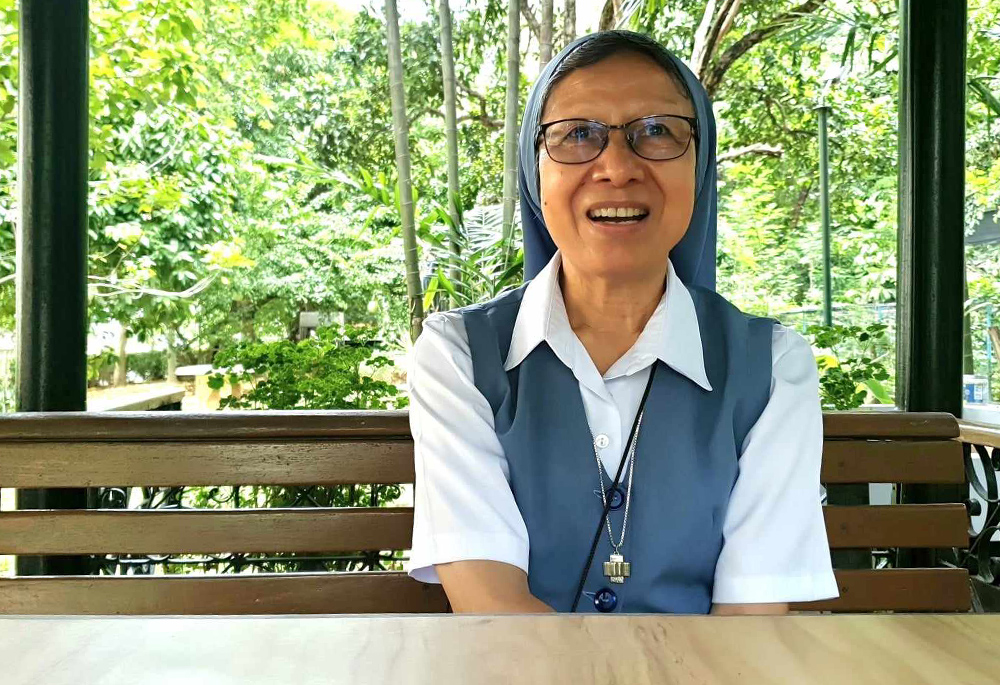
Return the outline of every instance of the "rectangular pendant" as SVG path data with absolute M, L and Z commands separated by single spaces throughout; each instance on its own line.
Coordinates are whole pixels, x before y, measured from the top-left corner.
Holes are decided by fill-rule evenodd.
M 611 553 L 609 561 L 603 563 L 604 575 L 608 578 L 611 583 L 623 584 L 626 578 L 630 576 L 630 563 L 625 561 L 623 555 Z

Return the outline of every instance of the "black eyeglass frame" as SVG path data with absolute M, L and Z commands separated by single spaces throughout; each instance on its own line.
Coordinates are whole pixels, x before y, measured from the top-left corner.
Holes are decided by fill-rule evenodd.
M 625 138 L 631 150 L 639 157 L 651 161 L 669 161 L 682 157 L 690 147 L 691 140 L 700 143 L 698 120 L 694 117 L 672 114 L 655 114 L 642 116 L 619 125 L 610 125 L 602 121 L 573 117 L 539 124 L 536 136 L 536 150 L 538 142 L 544 143 L 547 154 L 556 162 L 562 164 L 582 164 L 591 162 L 598 158 L 603 153 L 610 141 L 610 132 L 617 129 L 625 131 Z M 692 128 L 692 136 L 684 150 L 677 156 L 664 159 L 658 159 L 646 157 L 637 151 L 632 139 L 625 130 L 633 124 L 643 120 L 665 117 L 686 120 Z M 608 130 L 608 134 L 600 150 L 593 158 L 579 162 L 563 162 L 552 158 L 545 135 L 547 129 L 556 124 L 563 123 L 568 121 L 578 121 L 603 125 Z

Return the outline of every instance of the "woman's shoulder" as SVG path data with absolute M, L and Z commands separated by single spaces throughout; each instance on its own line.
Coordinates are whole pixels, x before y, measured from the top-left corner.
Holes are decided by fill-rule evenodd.
M 773 318 L 752 314 L 743 311 L 724 296 L 713 290 L 699 286 L 686 285 L 696 306 L 707 308 L 717 314 L 724 314 L 732 317 L 749 321 L 771 321 L 777 323 Z
M 450 310 L 429 314 L 423 321 L 423 332 L 414 345 L 413 354 L 415 359 L 434 357 L 441 353 L 448 353 L 466 356 L 470 354 L 469 332 L 466 322 L 468 317 L 485 317 L 490 320 L 498 314 L 511 314 L 515 316 L 527 284 L 518 288 L 504 292 L 485 302 L 472 304 Z
M 793 328 L 785 325 L 773 317 L 763 316 L 744 312 L 722 295 L 709 289 L 697 286 L 687 286 L 695 303 L 711 314 L 704 319 L 719 322 L 726 316 L 745 321 L 752 328 L 756 328 L 762 341 L 769 340 L 772 348 L 772 367 L 776 369 L 781 368 L 793 368 L 797 373 L 814 366 L 815 360 L 811 345 L 806 338 Z
M 414 357 L 426 356 L 433 349 L 467 353 L 469 345 L 463 314 L 461 309 L 431 313 L 423 321 L 421 334 L 414 343 L 413 350 Z
M 449 313 L 455 313 L 464 316 L 469 314 L 486 313 L 496 310 L 517 309 L 523 299 L 524 293 L 530 282 L 527 282 L 517 288 L 508 290 L 501 293 L 484 302 L 476 303 L 464 306 L 450 311 Z

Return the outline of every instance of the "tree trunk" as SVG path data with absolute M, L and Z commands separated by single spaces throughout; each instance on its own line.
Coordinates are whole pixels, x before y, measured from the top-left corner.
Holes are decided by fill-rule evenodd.
M 707 39 L 711 25 L 715 15 L 716 5 L 716 0 L 708 0 L 704 9 L 702 17 L 698 27 L 695 32 L 694 43 L 689 62 L 696 75 L 699 75 L 698 65 L 702 63 L 705 55 L 707 43 Z
M 397 166 L 398 170 L 399 206 L 404 246 L 404 255 L 410 315 L 410 339 L 415 340 L 420 335 L 423 320 L 422 291 L 416 240 L 408 139 L 408 124 L 406 114 L 405 97 L 397 6 L 395 0 L 385 0 L 388 41 L 388 57 L 390 76 L 390 92 Z
M 600 16 L 599 25 L 599 30 L 603 31 L 606 30 L 614 29 L 619 19 L 622 0 L 606 0 Z
M 754 29 L 746 33 L 720 53 L 718 53 L 718 40 L 714 47 L 705 62 L 706 66 L 703 72 L 698 74 L 709 96 L 713 97 L 729 68 L 743 55 L 755 46 L 767 40 L 825 4 L 828 0 L 807 0 L 801 4 L 777 16 L 768 25 Z M 720 25 L 720 32 L 731 24 L 731 22 Z M 739 9 L 738 4 L 733 14 Z
M 507 80 L 505 118 L 504 172 L 503 195 L 503 235 L 506 255 L 510 253 L 513 240 L 515 205 L 517 188 L 519 94 L 519 56 L 520 14 L 519 0 L 509 0 L 507 54 Z
M 543 69 L 552 58 L 553 46 L 553 0 L 543 0 L 542 5 L 539 68 L 539 73 Z
M 127 383 L 127 355 L 126 348 L 128 337 L 128 333 L 126 325 L 119 321 L 118 356 L 113 377 L 113 387 L 124 387 Z
M 448 0 L 440 0 L 439 8 L 441 31 L 440 38 L 441 42 L 442 70 L 444 89 L 445 129 L 447 138 L 448 178 L 448 209 L 451 220 L 450 245 L 453 260 L 449 275 L 450 280 L 457 288 L 461 278 L 460 262 L 461 254 L 461 232 L 459 206 L 460 194 L 458 163 L 458 140 L 456 102 L 456 85 L 452 39 L 452 19 Z M 451 308 L 458 307 L 458 302 L 451 297 Z
M 693 71 L 700 78 L 706 73 L 709 64 L 716 53 L 720 44 L 732 26 L 735 19 L 740 10 L 741 0 L 721 0 L 721 4 L 710 0 L 706 7 L 695 37 L 695 43 L 690 63 Z M 715 10 L 718 3 L 718 11 Z
M 574 40 L 576 36 L 576 0 L 565 0 L 564 30 L 565 44 L 568 44 Z
M 176 374 L 177 364 L 176 334 L 173 328 L 168 326 L 166 333 L 167 348 L 166 353 L 166 381 L 172 383 L 177 383 L 177 378 Z

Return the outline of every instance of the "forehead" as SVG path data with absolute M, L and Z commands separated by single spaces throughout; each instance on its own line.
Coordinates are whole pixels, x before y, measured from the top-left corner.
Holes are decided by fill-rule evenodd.
M 693 107 L 681 86 L 658 64 L 646 56 L 633 53 L 624 53 L 604 59 L 598 63 L 572 71 L 551 90 L 543 111 L 542 122 L 568 118 L 596 119 L 610 123 L 619 123 L 650 114 L 679 114 L 694 117 Z

